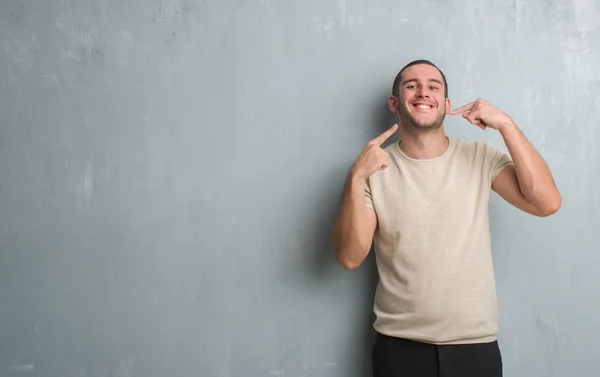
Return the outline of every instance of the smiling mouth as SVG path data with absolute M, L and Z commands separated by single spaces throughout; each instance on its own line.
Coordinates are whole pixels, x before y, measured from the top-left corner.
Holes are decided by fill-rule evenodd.
M 421 111 L 427 111 L 433 109 L 433 105 L 424 103 L 414 103 L 412 104 L 413 108 L 414 108 Z

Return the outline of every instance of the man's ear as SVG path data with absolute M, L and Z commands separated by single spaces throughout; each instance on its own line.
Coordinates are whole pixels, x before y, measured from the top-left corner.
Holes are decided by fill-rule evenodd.
M 393 96 L 389 96 L 388 101 L 388 107 L 391 112 L 396 113 L 398 109 L 399 101 L 399 99 L 392 95 Z
M 449 98 L 446 98 L 446 114 L 449 114 L 451 111 L 452 110 L 451 106 L 451 102 Z

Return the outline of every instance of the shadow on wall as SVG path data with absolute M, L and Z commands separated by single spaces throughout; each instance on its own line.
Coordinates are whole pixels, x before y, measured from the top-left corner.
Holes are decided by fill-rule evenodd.
M 315 205 L 311 210 L 315 217 L 306 232 L 307 240 L 305 249 L 307 253 L 303 274 L 307 274 L 306 278 L 320 287 L 338 284 L 337 278 L 341 279 L 343 284 L 349 279 L 339 272 L 342 267 L 338 265 L 330 239 L 330 229 L 339 208 L 344 184 L 352 161 L 345 161 L 345 166 L 337 166 L 328 180 L 315 180 L 322 186 L 317 189 L 320 199 L 309 201 Z M 344 356 L 344 360 L 351 360 L 343 366 L 339 364 L 340 368 L 348 368 L 340 372 L 346 377 L 371 376 L 371 350 L 374 340 L 374 332 L 372 326 L 374 318 L 372 309 L 374 294 L 378 280 L 374 252 L 372 248 L 370 253 L 361 266 L 355 270 L 346 273 L 357 274 L 362 281 L 358 284 L 361 288 L 351 300 L 357 306 L 356 319 L 357 327 L 345 329 L 348 333 L 356 334 L 356 339 L 346 350 L 350 353 Z M 387 95 L 379 98 L 368 106 L 374 110 L 370 117 L 374 132 L 367 132 L 374 137 L 388 129 L 395 121 L 387 106 Z M 398 133 L 387 140 L 386 145 L 398 141 Z

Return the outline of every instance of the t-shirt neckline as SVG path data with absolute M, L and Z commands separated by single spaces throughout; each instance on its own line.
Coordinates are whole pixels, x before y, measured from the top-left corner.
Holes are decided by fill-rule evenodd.
M 401 150 L 400 145 L 400 141 L 396 142 L 394 148 L 395 146 L 396 151 L 402 158 L 411 162 L 418 163 L 429 162 L 433 162 L 442 160 L 446 158 L 451 154 L 454 149 L 456 144 L 456 140 L 452 137 L 446 135 L 449 142 L 447 147 L 445 151 L 439 156 L 431 158 L 426 159 L 422 159 L 412 158 L 407 155 Z

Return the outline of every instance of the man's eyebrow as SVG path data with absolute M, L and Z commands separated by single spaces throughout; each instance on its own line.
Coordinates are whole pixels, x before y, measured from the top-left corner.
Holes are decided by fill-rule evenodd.
M 404 85 L 409 82 L 413 82 L 419 81 L 415 78 L 411 78 L 411 79 L 404 80 L 402 83 L 402 85 Z M 427 80 L 431 82 L 435 82 L 443 86 L 443 82 L 437 79 L 431 78 Z

